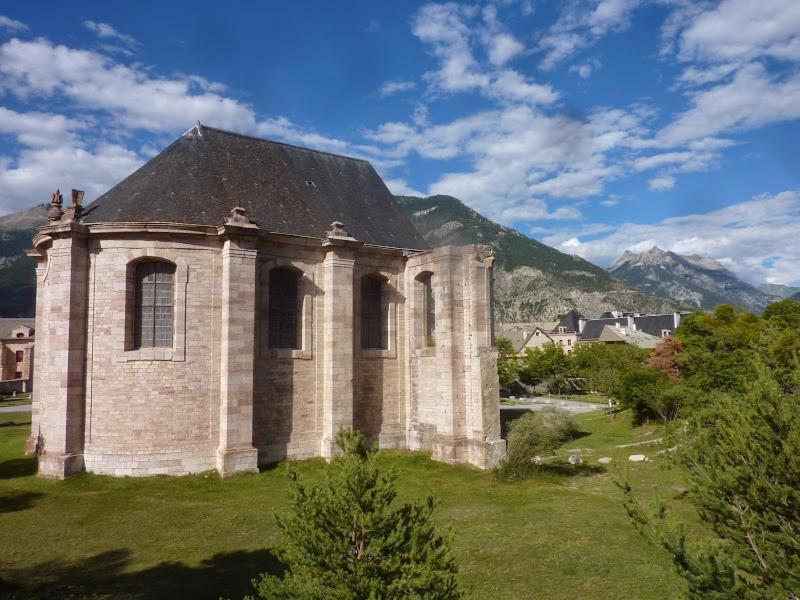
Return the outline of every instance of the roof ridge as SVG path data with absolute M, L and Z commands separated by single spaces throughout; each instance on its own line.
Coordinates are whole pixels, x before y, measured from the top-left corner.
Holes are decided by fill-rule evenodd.
M 307 147 L 289 143 L 237 132 L 210 126 L 199 122 L 199 126 L 202 128 L 237 137 L 279 145 L 287 147 L 346 159 L 365 163 L 371 165 L 370 161 L 366 159 Z M 180 137 L 186 136 L 190 132 L 198 126 L 196 124 Z

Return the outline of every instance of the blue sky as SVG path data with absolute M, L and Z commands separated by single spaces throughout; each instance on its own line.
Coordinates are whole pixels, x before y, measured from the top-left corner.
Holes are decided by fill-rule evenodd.
M 370 159 L 395 193 L 455 195 L 483 214 L 567 252 L 577 253 L 605 267 L 626 249 L 645 250 L 652 246 L 713 257 L 751 282 L 800 283 L 800 3 L 795 0 L 549 0 L 512 0 L 478 3 L 353 2 L 267 2 L 240 4 L 181 2 L 141 3 L 35 3 L 4 1 L 0 19 L 0 215 L 47 200 L 52 189 L 83 188 L 91 200 L 158 152 L 197 121 L 223 128 Z

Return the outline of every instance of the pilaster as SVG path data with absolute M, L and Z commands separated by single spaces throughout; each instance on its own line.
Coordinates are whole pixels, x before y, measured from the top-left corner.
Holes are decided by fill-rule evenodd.
M 38 352 L 40 359 L 37 365 L 34 406 L 37 416 L 33 421 L 32 438 L 27 445 L 38 453 L 38 473 L 43 476 L 61 478 L 83 469 L 83 451 L 85 420 L 85 377 L 88 262 L 87 235 L 85 227 L 73 222 L 69 222 L 54 227 L 47 232 L 53 243 L 47 251 L 47 266 L 37 272 L 42 291 L 36 294 L 42 306 L 37 306 L 36 338 L 37 344 L 44 343 L 44 352 Z
M 257 451 L 253 445 L 253 390 L 255 329 L 256 277 L 256 239 L 257 227 L 225 225 L 221 230 L 224 239 L 222 253 L 222 293 L 221 320 L 219 444 L 216 455 L 217 470 L 222 477 L 242 472 L 257 472 Z
M 350 237 L 329 237 L 323 244 L 327 254 L 323 263 L 323 286 L 324 290 L 323 311 L 323 421 L 320 453 L 324 458 L 332 458 L 336 452 L 335 437 L 341 427 L 353 427 L 353 360 L 355 339 L 354 330 L 354 278 L 355 248 L 363 245 Z

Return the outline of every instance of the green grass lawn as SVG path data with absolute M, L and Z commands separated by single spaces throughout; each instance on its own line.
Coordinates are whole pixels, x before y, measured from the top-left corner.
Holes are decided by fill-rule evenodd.
M 31 396 L 30 391 L 26 393 L 20 393 L 15 396 L 11 396 L 4 398 L 0 399 L 0 407 L 12 406 L 27 405 L 31 404 Z
M 81 474 L 62 482 L 35 478 L 33 461 L 22 453 L 31 415 L 21 413 L 3 415 L 1 421 L 14 420 L 18 425 L 0 427 L 0 597 L 57 598 L 83 594 L 119 598 L 238 598 L 249 591 L 249 579 L 260 571 L 280 569 L 272 551 L 281 541 L 273 514 L 287 508 L 285 467 L 279 466 L 256 475 L 243 475 L 221 481 L 215 474 L 183 477 L 115 478 Z M 385 452 L 380 457 L 385 466 L 396 468 L 401 499 L 417 498 L 431 491 L 440 501 L 437 517 L 443 526 L 452 526 L 462 579 L 470 598 L 577 599 L 677 599 L 684 587 L 663 550 L 648 545 L 629 522 L 612 474 L 595 463 L 599 456 L 614 456 L 614 445 L 658 437 L 657 427 L 631 428 L 624 415 L 612 420 L 600 414 L 578 416 L 586 434 L 567 447 L 584 449 L 589 464 L 540 473 L 529 480 L 512 483 L 497 482 L 491 473 L 432 462 L 424 454 Z M 678 472 L 662 469 L 656 461 L 630 466 L 630 478 L 645 497 L 658 485 L 673 496 L 682 490 Z M 293 463 L 302 479 L 318 479 L 325 465 L 320 459 Z M 653 453 L 655 447 L 635 452 Z

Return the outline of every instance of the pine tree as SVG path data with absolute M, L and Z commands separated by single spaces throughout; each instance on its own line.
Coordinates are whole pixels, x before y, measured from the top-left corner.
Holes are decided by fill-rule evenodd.
M 382 473 L 376 461 L 374 451 L 366 451 L 364 435 L 346 428 L 338 433 L 336 441 L 342 452 L 327 467 L 323 484 L 306 487 L 291 473 L 290 498 L 291 510 L 277 518 L 286 544 L 278 554 L 288 569 L 282 577 L 265 574 L 253 581 L 258 597 L 272 599 L 349 600 L 396 598 L 453 599 L 463 597 L 457 578 L 457 567 L 446 538 L 437 533 L 432 518 L 435 502 L 430 495 L 424 502 L 396 505 L 395 475 Z
M 721 395 L 708 404 L 709 408 L 691 420 L 675 446 L 677 459 L 687 469 L 690 497 L 704 522 L 709 525 L 715 536 L 695 541 L 688 536 L 685 527 L 671 523 L 663 504 L 657 503 L 654 516 L 643 508 L 627 483 L 621 484 L 626 494 L 626 507 L 634 520 L 651 540 L 667 549 L 679 571 L 688 582 L 691 597 L 707 599 L 750 598 L 800 599 L 800 404 L 797 398 L 784 393 L 764 367 L 759 365 L 757 378 L 745 396 Z

